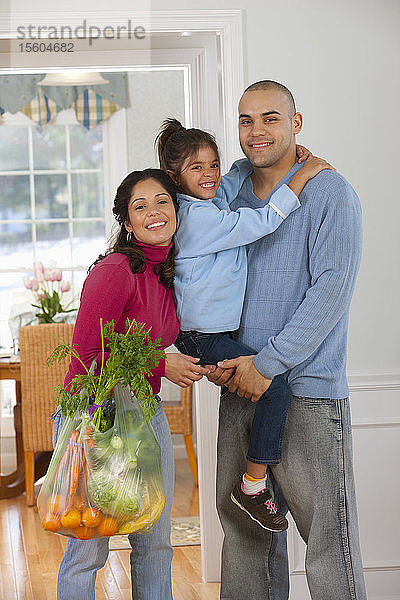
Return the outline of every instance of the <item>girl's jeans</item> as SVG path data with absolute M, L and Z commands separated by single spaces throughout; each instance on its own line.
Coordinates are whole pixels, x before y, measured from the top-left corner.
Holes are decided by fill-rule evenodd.
M 174 467 L 172 441 L 169 426 L 164 412 L 159 402 L 155 416 L 150 420 L 157 439 L 160 444 L 165 496 L 165 509 L 150 534 L 130 534 L 129 539 L 132 548 L 131 555 L 132 600 L 172 600 L 171 577 L 171 564 L 173 553 L 170 541 L 170 519 L 174 482 Z M 109 537 L 105 537 L 84 541 L 70 538 L 59 569 L 57 595 L 57 600 L 95 600 L 95 582 L 97 571 L 105 565 L 109 551 Z M 54 415 L 53 434 L 54 446 L 61 428 L 63 418 L 59 408 Z
M 283 376 L 276 376 L 268 389 L 257 402 L 251 429 L 247 458 L 251 462 L 261 464 L 278 464 L 281 459 L 281 453 L 282 439 L 286 416 L 291 399 L 291 391 Z M 183 353 L 200 359 L 200 364 L 214 364 L 222 360 L 252 355 L 256 353 L 244 345 L 232 339 L 228 333 L 202 333 L 194 331 L 181 331 L 174 345 Z

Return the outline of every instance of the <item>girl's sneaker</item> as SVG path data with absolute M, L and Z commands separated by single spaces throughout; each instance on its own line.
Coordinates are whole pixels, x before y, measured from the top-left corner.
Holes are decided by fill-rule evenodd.
M 253 495 L 247 494 L 243 491 L 242 479 L 241 478 L 231 493 L 231 500 L 240 508 L 244 511 L 256 522 L 265 529 L 274 532 L 280 532 L 288 529 L 288 522 L 284 515 L 278 511 L 272 499 L 271 494 L 267 488 L 258 493 Z

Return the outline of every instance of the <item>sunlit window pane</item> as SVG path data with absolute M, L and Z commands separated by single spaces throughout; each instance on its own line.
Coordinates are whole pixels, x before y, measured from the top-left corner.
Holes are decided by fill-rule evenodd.
M 67 176 L 59 174 L 57 175 L 35 175 L 34 179 L 35 181 L 36 218 L 62 218 L 68 216 Z
M 0 171 L 29 170 L 28 128 L 17 127 L 0 127 Z
M 80 288 L 86 276 L 86 269 L 104 249 L 105 243 L 102 126 L 88 132 L 82 126 L 70 123 L 67 118 L 65 124 L 47 126 L 41 130 L 33 125 L 25 126 L 22 118 L 20 127 L 8 126 L 0 127 L 0 221 L 0 269 L 27 269 L 26 273 L 0 273 L 0 348 L 11 344 L 8 320 L 10 306 L 16 308 L 22 295 L 30 294 L 23 286 L 23 275 L 32 276 L 32 260 L 39 260 L 46 266 L 57 266 L 65 271 L 65 278 L 72 281 L 75 296 L 79 298 Z M 26 172 L 19 175 L 9 171 L 21 172 L 22 168 Z
M 80 173 L 71 175 L 72 187 L 72 215 L 74 218 L 85 217 L 103 217 L 104 213 L 104 202 L 103 177 L 102 173 Z
M 72 256 L 73 260 L 73 266 L 82 265 L 86 267 L 93 263 L 100 253 L 103 253 L 105 249 L 105 227 L 104 222 L 100 221 L 101 222 L 77 222 L 73 224 Z
M 31 225 L 26 223 L 15 223 L 0 224 L 0 263 L 3 268 L 11 268 L 23 266 L 29 266 L 32 262 L 32 240 Z
M 74 289 L 81 290 L 84 282 L 87 276 L 87 271 L 85 270 L 83 271 L 73 271 L 73 275 L 72 280 Z
M 11 219 L 15 220 L 22 219 L 26 219 L 31 217 L 29 175 L 4 175 L 0 177 L 0 219 Z
M 103 165 L 103 152 L 102 131 L 102 127 L 97 127 L 89 131 L 80 126 L 70 126 L 70 140 L 71 162 L 71 167 L 75 169 L 87 169 L 91 168 L 102 169 Z
M 69 227 L 68 223 L 53 223 L 38 223 L 36 227 L 37 253 L 37 259 L 41 261 L 45 264 L 55 260 L 59 266 L 71 265 L 69 234 Z
M 46 169 L 57 170 L 66 168 L 65 127 L 47 125 L 42 131 L 38 130 L 33 130 L 33 165 L 35 170 L 42 170 Z
M 0 324 L 0 345 L 4 348 L 11 348 L 13 337 L 8 322 L 11 309 L 16 303 L 20 304 L 27 301 L 27 307 L 30 308 L 30 303 L 33 299 L 23 285 L 23 278 L 29 273 L 0 273 L 0 313 L 1 317 Z M 21 321 L 25 318 L 21 316 Z M 24 324 L 27 324 L 25 319 Z

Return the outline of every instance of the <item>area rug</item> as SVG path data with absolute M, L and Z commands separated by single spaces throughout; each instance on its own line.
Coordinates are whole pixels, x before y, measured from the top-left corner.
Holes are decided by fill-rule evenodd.
M 179 546 L 200 545 L 200 524 L 198 515 L 193 517 L 187 517 L 171 518 L 171 537 L 173 546 Z M 130 546 L 127 535 L 117 535 L 110 538 L 109 547 L 110 550 L 117 550 L 130 549 Z

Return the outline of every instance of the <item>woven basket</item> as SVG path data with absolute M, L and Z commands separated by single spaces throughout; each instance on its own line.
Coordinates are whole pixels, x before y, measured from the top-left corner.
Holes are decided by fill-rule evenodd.
M 56 362 L 48 367 L 46 360 L 56 346 L 60 344 L 60 339 L 71 345 L 74 326 L 73 324 L 56 323 L 21 327 L 19 339 L 21 357 L 22 415 L 22 428 L 24 447 L 24 451 L 31 451 L 36 452 L 53 450 L 52 439 L 52 426 L 51 415 L 54 411 L 56 394 L 53 390 L 54 386 L 63 383 L 69 362 L 69 357 L 60 363 Z

